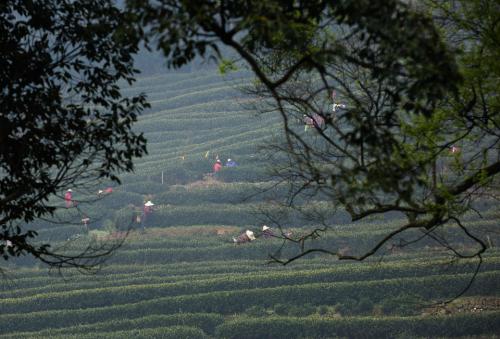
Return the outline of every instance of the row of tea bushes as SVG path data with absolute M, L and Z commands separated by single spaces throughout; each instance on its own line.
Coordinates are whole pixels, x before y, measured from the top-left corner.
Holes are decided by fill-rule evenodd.
M 43 310 L 68 309 L 99 307 L 129 303 L 169 296 L 184 295 L 189 295 L 214 291 L 242 290 L 256 288 L 266 288 L 302 285 L 312 283 L 330 283 L 337 288 L 345 289 L 346 295 L 352 296 L 360 293 L 345 287 L 354 286 L 362 289 L 369 281 L 369 276 L 358 275 L 353 277 L 356 281 L 347 282 L 336 280 L 336 271 L 331 269 L 300 272 L 280 272 L 261 274 L 230 274 L 217 277 L 207 277 L 201 280 L 154 283 L 155 284 L 133 284 L 109 287 L 94 288 L 85 290 L 77 289 L 72 291 L 40 293 L 35 296 L 19 297 L 0 300 L 0 306 L 4 313 L 32 312 Z M 386 281 L 390 287 L 396 279 L 387 280 L 372 280 L 373 283 Z M 464 279 L 457 278 L 453 283 L 460 282 L 464 283 Z M 431 277 L 439 280 L 442 275 Z M 403 286 L 407 278 L 401 278 Z M 398 290 L 398 285 L 393 285 L 393 289 Z M 430 276 L 424 278 L 432 281 Z M 497 270 L 490 272 L 496 274 Z
M 23 313 L 7 314 L 0 315 L 0 334 L 18 331 L 34 331 L 54 327 L 63 327 L 74 326 L 76 322 L 83 324 L 93 323 L 109 319 L 142 317 L 153 314 L 173 314 L 181 312 L 231 314 L 243 312 L 253 305 L 267 308 L 280 303 L 300 305 L 308 303 L 315 305 L 335 304 L 351 298 L 358 299 L 367 298 L 373 303 L 378 303 L 391 295 L 400 294 L 411 294 L 429 300 L 436 298 L 453 298 L 467 283 L 471 275 L 443 275 L 420 278 L 408 278 L 363 282 L 319 283 L 278 287 L 229 290 L 185 295 L 162 297 L 152 294 L 153 299 L 115 306 L 79 309 L 66 309 L 69 303 L 84 303 L 84 300 L 72 300 L 68 292 L 67 297 L 57 300 L 43 299 L 23 300 L 27 305 L 23 307 Z M 476 278 L 475 283 L 469 291 L 469 295 L 487 295 L 497 290 L 500 273 L 495 271 L 479 274 Z M 63 309 L 29 312 L 29 307 L 39 308 L 35 301 L 42 303 L 52 302 L 52 307 L 58 307 Z M 106 300 L 106 294 L 98 297 L 108 302 L 126 302 L 127 296 L 122 297 L 118 295 Z M 2 302 L 2 310 L 22 306 L 18 303 L 9 301 L 8 303 Z M 144 298 L 150 297 L 144 294 Z
M 142 295 L 141 290 L 168 286 L 173 287 L 182 283 L 187 288 L 197 289 L 198 284 L 203 282 L 207 287 L 218 281 L 236 282 L 243 281 L 249 285 L 242 286 L 265 286 L 269 287 L 278 285 L 299 284 L 310 282 L 327 282 L 364 281 L 412 277 L 418 277 L 443 274 L 443 268 L 447 269 L 447 274 L 465 274 L 474 270 L 476 263 L 472 260 L 455 264 L 454 268 L 450 270 L 449 261 L 416 262 L 409 260 L 398 262 L 383 263 L 375 265 L 356 266 L 338 263 L 333 267 L 329 267 L 325 264 L 317 265 L 311 263 L 286 269 L 282 267 L 276 267 L 248 265 L 243 262 L 222 262 L 216 265 L 207 264 L 198 268 L 194 265 L 186 265 L 176 268 L 166 265 L 162 268 L 135 273 L 114 274 L 98 279 L 48 284 L 50 277 L 36 283 L 41 286 L 45 281 L 46 286 L 39 288 L 28 288 L 27 284 L 21 289 L 8 291 L 0 294 L 3 299 L 27 297 L 37 294 L 41 297 L 72 290 L 78 290 L 78 294 L 87 294 L 92 301 L 90 296 L 100 292 L 104 294 L 124 288 L 126 293 L 132 288 Z M 500 258 L 486 258 L 482 268 L 482 272 L 500 270 Z M 204 290 L 205 285 L 200 291 Z
M 70 337 L 74 336 L 81 337 L 87 335 L 97 333 L 101 334 L 122 331 L 135 334 L 134 330 L 142 330 L 163 328 L 167 327 L 171 329 L 173 327 L 182 326 L 196 328 L 209 335 L 213 335 L 217 326 L 221 325 L 224 320 L 222 315 L 211 313 L 178 313 L 180 314 L 168 315 L 157 314 L 145 317 L 130 319 L 119 319 L 108 321 L 94 323 L 90 325 L 80 325 L 59 329 L 42 330 L 37 332 L 24 332 L 12 333 L 1 337 L 7 339 L 24 338 L 28 337 L 35 338 L 43 338 Z M 125 333 L 125 337 L 135 337 Z M 184 338 L 182 335 L 176 338 Z M 169 329 L 167 333 L 172 332 Z M 191 338 L 190 335 L 185 338 Z
M 273 317 L 260 318 L 238 317 L 228 321 L 217 328 L 216 338 L 235 339 L 239 338 L 251 339 L 274 338 L 272 339 L 309 338 L 390 338 L 431 337 L 460 337 L 479 334 L 486 335 L 497 335 L 500 330 L 500 312 L 486 312 L 471 314 L 457 314 L 446 316 L 423 317 L 419 316 L 413 317 L 390 317 L 380 318 L 368 317 L 364 318 L 358 317 L 334 319 L 327 319 L 320 317 L 297 318 L 293 317 Z

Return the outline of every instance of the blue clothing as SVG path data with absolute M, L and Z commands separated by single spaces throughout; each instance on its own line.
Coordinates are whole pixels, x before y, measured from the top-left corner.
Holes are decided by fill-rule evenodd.
M 225 166 L 228 167 L 236 167 L 239 165 L 234 161 L 233 160 L 231 161 L 226 162 Z

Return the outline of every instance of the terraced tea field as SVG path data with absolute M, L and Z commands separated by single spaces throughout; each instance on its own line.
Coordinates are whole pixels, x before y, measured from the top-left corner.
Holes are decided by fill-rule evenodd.
M 478 260 L 451 261 L 449 254 L 429 240 L 403 250 L 383 249 L 382 255 L 362 263 L 341 262 L 324 255 L 314 255 L 285 266 L 269 263 L 269 255 L 280 249 L 281 239 L 261 237 L 251 243 L 235 245 L 231 239 L 249 228 L 258 233 L 263 223 L 268 222 L 259 211 L 266 206 L 270 194 L 284 194 L 284 187 L 278 186 L 271 192 L 254 195 L 273 185 L 266 171 L 266 157 L 257 151 L 280 131 L 279 120 L 269 115 L 257 115 L 249 109 L 249 102 L 237 89 L 250 80 L 250 75 L 242 72 L 223 77 L 212 71 L 192 73 L 179 73 L 143 78 L 129 92 L 146 91 L 153 107 L 141 117 L 135 128 L 144 132 L 149 142 L 149 155 L 137 162 L 136 172 L 123 176 L 123 184 L 103 199 L 89 204 L 82 202 L 80 211 L 63 210 L 57 216 L 70 222 L 58 224 L 40 220 L 35 226 L 42 238 L 76 251 L 92 240 L 111 241 L 132 227 L 125 242 L 96 275 L 85 275 L 71 271 L 49 273 L 25 257 L 2 267 L 7 275 L 0 286 L 0 338 L 349 338 L 468 337 L 492 338 L 500 333 L 500 258 L 498 227 L 500 216 L 495 202 L 483 206 L 482 218 L 470 214 L 466 223 L 475 234 L 488 237 L 491 247 L 473 284 L 465 295 L 446 305 L 439 307 L 439 302 L 452 299 L 468 285 Z M 368 248 L 400 222 L 397 215 L 353 225 L 343 213 L 331 218 L 333 230 L 307 246 L 320 246 L 354 253 Z M 156 205 L 143 233 L 135 220 L 137 210 L 148 199 Z M 239 167 L 225 168 L 214 177 L 209 176 L 215 155 L 236 160 Z M 308 221 L 292 218 L 285 224 L 293 234 L 300 235 Z M 451 226 L 442 231 L 466 251 L 469 245 L 460 238 L 453 238 Z M 89 233 L 79 222 L 83 213 L 91 218 Z M 310 200 L 306 206 L 328 208 L 325 202 Z M 76 191 L 74 199 L 89 200 L 90 193 Z M 292 255 L 298 250 L 294 247 L 285 247 L 281 254 Z

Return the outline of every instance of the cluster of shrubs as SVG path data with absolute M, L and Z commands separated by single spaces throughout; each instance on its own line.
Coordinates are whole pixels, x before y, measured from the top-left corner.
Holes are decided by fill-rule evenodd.
M 419 295 L 415 296 L 402 294 L 397 296 L 388 298 L 375 303 L 367 297 L 356 299 L 348 297 L 333 305 L 321 305 L 317 306 L 310 303 L 306 303 L 301 305 L 282 303 L 278 303 L 269 308 L 265 308 L 257 305 L 252 306 L 245 310 L 244 314 L 253 317 L 266 317 L 274 315 L 281 316 L 302 317 L 315 316 L 331 318 L 355 316 L 389 316 L 393 315 L 404 316 L 415 316 L 420 315 L 425 302 Z

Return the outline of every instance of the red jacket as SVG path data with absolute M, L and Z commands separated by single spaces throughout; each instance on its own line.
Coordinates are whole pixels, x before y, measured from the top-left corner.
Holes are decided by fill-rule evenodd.
M 216 172 L 220 171 L 222 168 L 222 164 L 218 162 L 216 162 L 213 166 L 213 171 Z
M 66 207 L 67 208 L 68 208 L 72 207 L 73 203 L 72 198 L 72 193 L 70 192 L 66 192 L 64 196 Z

